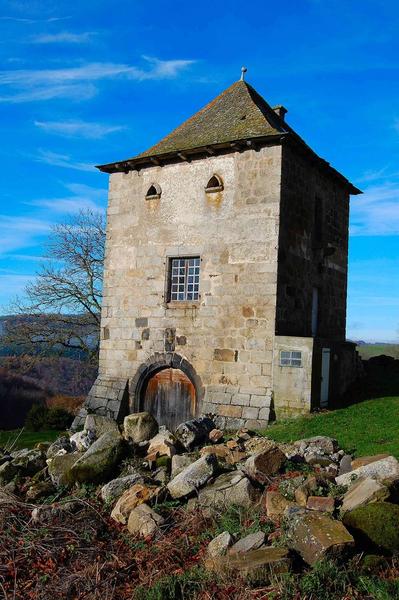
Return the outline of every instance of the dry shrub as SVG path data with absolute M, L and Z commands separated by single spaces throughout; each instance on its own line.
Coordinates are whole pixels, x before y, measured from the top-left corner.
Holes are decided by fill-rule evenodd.
M 85 399 L 85 396 L 73 397 L 59 394 L 47 399 L 46 404 L 47 408 L 61 408 L 66 410 L 72 414 L 76 415 L 81 407 Z

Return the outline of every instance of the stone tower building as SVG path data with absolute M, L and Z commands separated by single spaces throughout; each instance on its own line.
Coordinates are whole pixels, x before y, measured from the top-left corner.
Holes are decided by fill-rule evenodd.
M 355 373 L 356 355 L 354 345 L 345 341 L 348 241 L 349 197 L 361 192 L 307 146 L 285 121 L 285 107 L 271 107 L 246 81 L 240 80 L 150 149 L 133 158 L 98 167 L 110 175 L 110 179 L 99 376 L 75 425 L 80 423 L 86 409 L 121 419 L 128 413 L 146 409 L 170 427 L 199 414 L 215 413 L 221 426 L 264 427 L 270 418 L 305 413 L 318 406 L 328 406 L 345 391 Z

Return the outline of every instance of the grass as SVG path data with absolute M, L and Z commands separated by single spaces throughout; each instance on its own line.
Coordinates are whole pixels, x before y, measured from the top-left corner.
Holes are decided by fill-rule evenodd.
M 357 456 L 361 456 L 385 453 L 391 454 L 399 458 L 399 439 L 398 432 L 399 412 L 399 397 L 383 397 L 376 399 L 368 400 L 344 408 L 289 420 L 279 421 L 262 431 L 263 435 L 280 442 L 291 442 L 304 438 L 320 435 L 330 436 L 337 439 L 341 447 L 348 451 L 354 450 Z
M 14 449 L 27 448 L 31 448 L 40 442 L 52 442 L 64 432 L 54 430 L 50 430 L 46 431 L 23 431 L 15 444 Z M 7 431 L 0 431 L 0 447 L 10 446 L 18 436 L 21 430 L 9 430 Z
M 361 344 L 357 346 L 358 352 L 363 360 L 367 360 L 372 357 L 380 355 L 385 355 L 390 356 L 396 359 L 399 359 L 399 344 Z

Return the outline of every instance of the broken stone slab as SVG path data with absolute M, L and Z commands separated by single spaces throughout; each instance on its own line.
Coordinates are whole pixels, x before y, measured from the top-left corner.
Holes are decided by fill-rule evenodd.
M 130 512 L 128 520 L 127 527 L 130 533 L 138 535 L 145 538 L 154 536 L 159 531 L 161 526 L 165 523 L 165 519 L 146 504 L 141 504 Z
M 19 473 L 24 476 L 30 476 L 34 475 L 46 467 L 46 462 L 44 453 L 37 449 L 22 449 L 11 454 L 12 458 L 11 464 L 16 467 Z
M 84 452 L 92 445 L 96 438 L 94 432 L 90 431 L 80 431 L 73 434 L 70 438 L 70 443 L 77 451 Z
M 229 532 L 225 531 L 220 534 L 211 541 L 208 545 L 207 549 L 207 553 L 209 557 L 216 557 L 223 556 L 227 553 L 228 549 L 232 546 L 234 542 L 234 538 Z
M 294 505 L 294 503 L 285 498 L 280 492 L 276 491 L 267 491 L 265 497 L 266 512 L 268 517 L 272 519 L 276 519 L 280 520 L 284 515 L 286 508 Z
M 360 457 L 352 460 L 351 465 L 351 469 L 352 471 L 357 469 L 358 468 L 366 466 L 372 463 L 389 457 L 391 455 L 382 453 L 383 454 L 376 454 L 378 455 Z
M 0 467 L 0 486 L 4 486 L 11 482 L 13 479 L 18 473 L 18 469 L 17 467 L 13 465 L 11 461 L 7 461 L 9 462 L 4 462 Z
M 219 445 L 205 446 L 200 450 L 201 457 L 207 454 L 215 454 L 219 458 L 229 464 L 233 465 L 243 461 L 247 458 L 247 454 L 243 451 L 235 448 L 231 448 L 224 444 L 217 444 Z
M 185 449 L 189 451 L 207 441 L 209 437 L 209 433 L 216 428 L 214 421 L 208 417 L 201 417 L 199 418 L 188 421 L 179 425 L 175 432 L 176 437 Z
M 177 454 L 172 456 L 171 465 L 171 478 L 175 477 L 180 473 L 187 467 L 195 462 L 196 458 L 192 455 L 187 454 L 183 454 L 179 455 Z
M 159 432 L 152 438 L 150 439 L 148 449 L 147 451 L 148 455 L 156 454 L 159 456 L 166 456 L 171 457 L 176 454 L 176 438 L 167 428 L 163 426 L 159 428 Z
M 259 502 L 261 497 L 261 493 L 245 475 L 242 471 L 234 471 L 232 472 L 223 474 L 216 478 L 214 482 L 208 485 L 200 491 L 196 500 L 196 504 L 203 508 L 219 509 L 222 510 L 229 506 L 233 505 L 250 508 Z
M 97 439 L 103 434 L 111 431 L 119 434 L 119 428 L 117 423 L 115 420 L 108 417 L 95 414 L 88 414 L 85 420 L 84 427 L 84 431 L 92 431 Z
M 69 487 L 75 483 L 75 478 L 72 472 L 72 468 L 79 458 L 83 457 L 83 453 L 79 452 L 70 452 L 72 453 L 60 454 L 62 455 L 57 454 L 47 460 L 48 470 L 52 483 L 57 487 L 65 486 Z
M 365 478 L 361 478 L 356 481 L 344 495 L 341 510 L 342 514 L 356 509 L 367 504 L 378 501 L 382 501 L 388 498 L 390 494 L 389 488 L 377 480 L 367 477 Z
M 89 482 L 97 483 L 107 480 L 124 454 L 124 442 L 120 435 L 110 431 L 101 435 L 90 447 L 73 465 L 71 469 L 71 473 L 75 480 L 80 483 Z
M 353 534 L 356 540 L 363 548 L 370 549 L 376 549 L 385 553 L 394 554 L 399 552 L 399 506 L 388 502 L 375 502 L 358 508 L 350 512 L 345 513 L 343 517 L 343 522 Z
M 306 509 L 316 511 L 332 514 L 335 508 L 335 501 L 333 497 L 329 496 L 309 496 L 307 500 Z
M 299 453 L 303 456 L 307 451 L 311 451 L 318 452 L 325 454 L 332 454 L 336 453 L 339 449 L 338 443 L 336 439 L 326 436 L 316 436 L 300 440 L 294 442 L 294 446 L 297 448 Z
M 319 452 L 312 450 L 304 452 L 304 458 L 306 463 L 312 466 L 318 465 L 322 467 L 328 467 L 331 463 L 331 459 L 329 455 L 322 454 Z
M 248 454 L 255 454 L 261 452 L 266 451 L 276 446 L 276 442 L 267 438 L 259 436 L 251 437 L 246 441 L 244 442 L 244 446 L 245 450 Z
M 205 567 L 209 570 L 224 574 L 242 577 L 248 580 L 252 583 L 259 582 L 264 583 L 269 581 L 271 576 L 275 574 L 289 572 L 291 564 L 289 556 L 289 552 L 286 548 L 278 547 L 262 547 L 262 548 L 245 553 L 208 558 L 205 562 Z
M 295 500 L 300 506 L 304 507 L 306 506 L 308 497 L 317 490 L 318 485 L 317 478 L 313 476 L 306 479 L 301 485 L 297 487 L 294 493 Z
M 341 555 L 354 546 L 354 540 L 352 536 L 341 522 L 333 519 L 325 514 L 316 512 L 304 512 L 303 509 L 291 515 L 288 532 L 289 547 L 296 551 L 303 559 L 307 563 L 311 565 L 326 557 L 337 556 Z
M 127 523 L 129 516 L 133 509 L 140 505 L 151 501 L 159 497 L 163 490 L 160 487 L 150 486 L 138 483 L 125 491 L 117 501 L 111 513 L 111 518 L 118 522 L 125 524 Z
M 149 412 L 140 412 L 138 413 L 134 413 L 129 415 L 124 418 L 123 428 L 124 432 L 124 437 L 136 444 L 152 439 L 158 432 L 159 428 L 157 421 Z
M 209 454 L 197 460 L 183 470 L 168 483 L 167 487 L 172 497 L 176 499 L 188 496 L 200 489 L 212 477 L 216 474 L 219 467 L 217 457 L 213 454 Z
M 48 496 L 55 492 L 55 488 L 51 481 L 42 481 L 40 482 L 36 482 L 29 486 L 26 493 L 26 500 L 29 501 L 34 502 L 41 498 Z
M 336 478 L 336 483 L 339 485 L 344 485 L 349 486 L 360 477 L 368 477 L 379 481 L 383 483 L 391 483 L 399 480 L 399 463 L 397 459 L 391 455 L 382 459 L 371 462 L 363 466 L 361 466 L 347 474 L 341 475 Z
M 131 488 L 134 484 L 139 483 L 146 483 L 145 478 L 139 473 L 134 473 L 126 476 L 113 479 L 102 487 L 100 493 L 102 500 L 106 503 L 116 502 L 127 489 Z
M 229 550 L 229 554 L 245 553 L 252 550 L 256 550 L 262 546 L 265 542 L 266 537 L 264 532 L 260 531 L 257 531 L 246 536 L 242 538 L 233 545 L 231 547 Z
M 339 476 L 348 473 L 353 470 L 352 463 L 352 459 L 351 455 L 345 454 L 341 459 L 339 465 L 339 470 L 338 474 Z
M 215 428 L 210 431 L 208 436 L 210 441 L 215 444 L 219 442 L 223 437 L 224 436 L 223 431 L 220 430 Z
M 244 472 L 248 475 L 249 478 L 263 484 L 268 481 L 269 477 L 277 473 L 286 461 L 286 455 L 279 449 L 277 445 L 275 445 L 250 456 L 246 461 L 243 467 Z

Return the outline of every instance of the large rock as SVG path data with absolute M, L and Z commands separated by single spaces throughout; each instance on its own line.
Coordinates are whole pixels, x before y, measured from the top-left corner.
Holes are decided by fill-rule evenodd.
M 354 459 L 351 462 L 351 471 L 355 470 L 360 467 L 366 466 L 372 463 L 389 457 L 390 455 L 385 453 L 381 453 L 383 454 L 379 454 L 370 456 L 365 456 Z
M 127 525 L 129 532 L 136 535 L 139 535 L 145 538 L 154 536 L 159 531 L 161 526 L 165 523 L 165 519 L 154 511 L 152 508 L 145 504 L 141 504 L 130 512 Z
M 183 454 L 179 455 L 177 454 L 172 457 L 171 464 L 171 477 L 173 478 L 183 471 L 186 468 L 195 462 L 196 458 L 192 455 L 187 454 Z
M 248 476 L 252 479 L 263 484 L 266 483 L 271 476 L 277 473 L 286 461 L 286 457 L 276 444 L 269 448 L 250 456 L 246 461 L 243 469 Z
M 399 480 L 399 463 L 397 459 L 391 455 L 385 458 L 371 462 L 348 473 L 341 475 L 336 478 L 336 483 L 340 485 L 344 485 L 348 486 L 358 478 L 362 477 L 363 478 L 368 477 L 379 481 L 383 483 L 390 483 Z
M 154 437 L 158 432 L 159 427 L 155 418 L 148 412 L 132 413 L 125 417 L 123 426 L 125 438 L 137 444 L 141 442 L 147 441 Z
M 280 492 L 276 491 L 267 491 L 265 499 L 266 509 L 267 516 L 272 519 L 276 519 L 280 520 L 284 515 L 286 508 L 294 505 L 294 503 L 285 498 Z
M 11 482 L 13 479 L 18 473 L 18 469 L 17 467 L 13 465 L 11 461 L 7 461 L 9 462 L 4 462 L 0 467 L 0 486 L 4 486 Z
M 207 569 L 223 574 L 241 577 L 248 579 L 253 583 L 258 582 L 263 584 L 269 581 L 270 577 L 278 573 L 284 573 L 289 571 L 291 562 L 287 548 L 267 547 L 262 548 L 245 553 L 238 553 L 236 554 L 209 558 L 204 562 Z
M 181 498 L 190 495 L 198 490 L 209 481 L 208 480 L 215 475 L 218 469 L 218 461 L 216 455 L 210 454 L 199 459 L 187 467 L 169 482 L 167 486 L 169 492 L 173 498 Z
M 231 505 L 235 505 L 245 507 L 252 507 L 259 502 L 262 493 L 255 487 L 242 471 L 235 471 L 220 475 L 212 484 L 208 485 L 199 492 L 197 502 L 202 508 L 216 508 L 222 510 Z
M 46 467 L 46 463 L 45 456 L 40 450 L 36 449 L 22 449 L 12 454 L 12 462 L 13 466 L 17 468 L 19 473 L 24 476 L 30 476 L 34 475 Z
M 94 432 L 90 431 L 83 431 L 85 430 L 74 433 L 70 438 L 70 442 L 75 449 L 79 451 L 84 452 L 93 444 L 96 438 Z
M 118 425 L 116 421 L 108 417 L 94 414 L 90 414 L 86 416 L 84 427 L 84 431 L 88 432 L 89 431 L 93 432 L 96 438 L 98 438 L 105 433 L 112 432 L 119 434 L 119 429 Z
M 186 450 L 191 450 L 197 446 L 205 442 L 209 439 L 209 433 L 216 428 L 214 421 L 207 417 L 202 417 L 197 419 L 191 420 L 181 424 L 177 427 L 175 434 L 177 438 Z
M 264 545 L 266 537 L 264 532 L 260 531 L 257 531 L 246 536 L 242 538 L 233 545 L 229 550 L 229 554 L 244 553 L 257 549 Z
M 297 552 L 303 559 L 307 563 L 311 565 L 322 559 L 327 557 L 340 555 L 354 546 L 354 540 L 343 524 L 322 513 L 297 511 L 299 512 L 291 516 L 288 533 L 289 546 Z
M 100 493 L 103 501 L 108 504 L 114 502 L 119 499 L 126 490 L 130 488 L 137 483 L 145 483 L 145 478 L 139 473 L 135 473 L 122 477 L 116 478 L 112 480 L 103 486 Z
M 145 485 L 139 483 L 126 490 L 118 500 L 111 513 L 111 518 L 120 523 L 126 524 L 130 514 L 136 507 L 144 503 L 150 502 L 154 498 L 158 497 L 162 490 L 158 487 Z
M 208 545 L 207 549 L 207 553 L 209 557 L 215 557 L 224 556 L 227 552 L 234 542 L 234 538 L 228 531 L 224 531 L 212 540 Z
M 79 458 L 71 468 L 71 472 L 74 478 L 78 482 L 92 482 L 97 483 L 105 480 L 110 476 L 123 455 L 124 449 L 123 441 L 120 435 L 113 432 L 107 432 L 94 442 L 81 458 Z
M 368 477 L 369 478 L 361 478 L 354 483 L 346 493 L 343 498 L 341 510 L 342 513 L 348 512 L 372 502 L 385 500 L 389 495 L 389 488 L 378 481 Z
M 165 428 L 166 427 L 161 427 L 159 431 L 150 441 L 149 446 L 147 452 L 148 456 L 165 456 L 171 458 L 176 454 L 176 450 L 175 446 L 176 440 L 172 433 Z
M 358 508 L 350 512 L 346 513 L 343 517 L 343 522 L 353 534 L 357 542 L 364 547 L 373 549 L 375 548 L 386 553 L 399 553 L 399 506 L 385 502 L 376 502 Z
M 219 445 L 205 446 L 200 450 L 201 457 L 207 454 L 215 454 L 220 460 L 224 461 L 228 464 L 233 465 L 243 461 L 247 458 L 247 453 L 239 448 L 231 448 L 224 444 L 217 444 Z
M 339 449 L 337 440 L 333 438 L 326 436 L 315 436 L 313 437 L 304 439 L 294 442 L 294 446 L 298 449 L 299 454 L 303 456 L 308 452 L 315 452 L 321 454 L 334 454 Z
M 26 500 L 29 501 L 36 502 L 38 499 L 46 497 L 55 492 L 55 488 L 53 484 L 49 481 L 43 481 L 39 482 L 35 482 L 31 484 L 27 490 L 26 495 Z
M 57 487 L 65 486 L 69 487 L 75 482 L 75 478 L 72 472 L 72 467 L 83 454 L 79 452 L 72 452 L 74 453 L 58 454 L 47 460 L 49 474 L 52 482 Z

